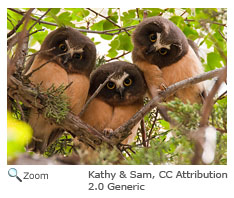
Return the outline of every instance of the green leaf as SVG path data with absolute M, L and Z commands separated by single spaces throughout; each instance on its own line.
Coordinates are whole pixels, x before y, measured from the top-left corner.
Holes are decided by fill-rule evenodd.
M 118 53 L 115 49 L 111 48 L 108 52 L 107 56 L 111 58 L 115 58 L 118 54 Z
M 164 10 L 159 8 L 146 8 L 147 12 L 148 10 L 147 15 L 148 17 L 157 16 L 162 12 L 164 12 Z
M 49 11 L 55 15 L 57 15 L 60 11 L 62 9 L 58 8 L 53 8 Z
M 106 20 L 102 20 L 97 23 L 94 23 L 90 28 L 92 29 L 90 30 L 103 31 L 103 24 L 104 24 Z
M 72 20 L 75 20 L 79 22 L 81 21 L 90 14 L 89 11 L 83 8 L 69 8 L 68 10 L 72 11 L 71 18 L 72 16 Z
M 108 21 L 105 21 L 103 24 L 103 30 L 108 30 L 116 28 L 119 28 L 116 26 L 112 23 Z
M 72 15 L 68 12 L 64 12 L 60 14 L 57 19 L 58 19 L 60 25 L 58 26 L 65 26 L 63 25 L 72 26 L 71 19 L 72 21 L 72 17 L 69 15 Z
M 7 112 L 7 154 L 8 160 L 10 160 L 14 158 L 20 153 L 25 151 L 24 146 L 31 140 L 33 131 L 31 127 L 26 123 L 22 121 L 16 119 L 10 114 L 12 113 Z
M 110 35 L 101 34 L 101 38 L 105 39 L 106 40 L 112 40 L 113 37 L 114 36 Z
M 119 38 L 120 43 L 119 47 L 116 49 L 120 50 L 131 51 L 133 50 L 133 46 L 131 42 L 131 37 L 125 33 L 121 33 L 123 34 L 120 34 L 118 40 Z
M 163 127 L 164 129 L 169 130 L 170 128 L 170 123 L 164 120 L 159 120 L 159 122 Z
M 134 10 L 130 10 L 127 12 L 123 12 L 122 14 L 124 15 L 120 17 L 120 18 L 123 23 L 123 25 L 124 27 L 138 24 L 139 23 L 138 20 L 135 19 L 136 15 L 136 11 Z
M 108 11 L 108 18 L 112 20 L 113 22 L 118 23 L 118 17 L 119 19 L 118 12 L 116 11 L 112 12 L 113 10 L 117 10 L 115 9 L 109 8 Z
M 207 63 L 210 68 L 213 69 L 222 67 L 221 60 L 221 58 L 219 54 L 214 52 L 211 52 L 207 54 Z
M 172 16 L 170 19 L 172 22 L 176 24 L 179 28 L 183 30 L 183 29 L 185 25 L 185 24 L 184 20 L 182 16 Z
M 37 32 L 37 33 L 32 35 L 32 37 L 36 40 L 41 44 L 44 40 L 47 35 L 48 35 L 48 31 L 47 30 L 43 32 Z
M 198 38 L 199 36 L 199 35 L 195 29 L 194 31 L 194 29 L 187 26 L 185 26 L 183 30 L 183 32 L 186 36 L 188 38 L 192 40 L 194 40 Z

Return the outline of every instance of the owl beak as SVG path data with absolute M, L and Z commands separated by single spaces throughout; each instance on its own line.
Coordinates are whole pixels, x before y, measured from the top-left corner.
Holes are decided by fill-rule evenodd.
M 123 97 L 124 87 L 120 87 L 116 89 L 119 91 L 117 92 L 119 92 L 121 100 Z
M 155 51 L 156 49 L 154 45 L 152 45 L 147 49 L 146 49 L 145 53 L 148 54 L 149 54 Z
M 64 58 L 66 58 L 63 60 L 63 64 L 66 64 L 71 58 L 71 54 L 69 53 L 67 54 L 66 54 Z

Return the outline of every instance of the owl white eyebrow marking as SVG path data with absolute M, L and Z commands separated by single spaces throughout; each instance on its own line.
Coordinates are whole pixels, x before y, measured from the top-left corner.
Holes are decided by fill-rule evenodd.
M 67 53 L 69 53 L 71 54 L 72 57 L 74 53 L 83 53 L 84 49 L 83 51 L 83 48 L 75 49 L 70 47 L 68 40 L 65 40 L 66 46 L 67 44 L 68 49 Z
M 121 77 L 117 79 L 113 78 L 110 79 L 110 81 L 114 82 L 117 88 L 122 87 L 123 87 L 123 82 L 129 75 L 129 73 L 128 75 L 125 71 Z
M 165 44 L 161 43 L 161 33 L 158 33 L 157 31 L 156 36 L 157 34 L 157 39 L 154 45 L 153 46 L 155 47 L 156 51 L 157 51 L 162 48 L 166 48 L 166 49 L 170 50 L 170 48 L 171 44 Z

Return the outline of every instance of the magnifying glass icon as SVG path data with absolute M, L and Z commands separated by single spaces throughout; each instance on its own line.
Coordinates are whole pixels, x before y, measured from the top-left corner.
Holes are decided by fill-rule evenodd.
M 17 170 L 14 168 L 10 168 L 8 171 L 8 175 L 11 177 L 16 177 L 21 183 L 22 181 L 17 175 Z

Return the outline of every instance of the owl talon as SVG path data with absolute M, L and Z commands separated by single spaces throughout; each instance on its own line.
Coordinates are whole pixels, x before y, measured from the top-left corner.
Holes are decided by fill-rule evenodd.
M 160 88 L 160 91 L 164 91 L 168 88 L 167 87 L 165 84 L 161 84 L 159 88 Z
M 110 136 L 113 132 L 113 129 L 109 128 L 105 128 L 103 131 L 105 137 L 106 137 Z

